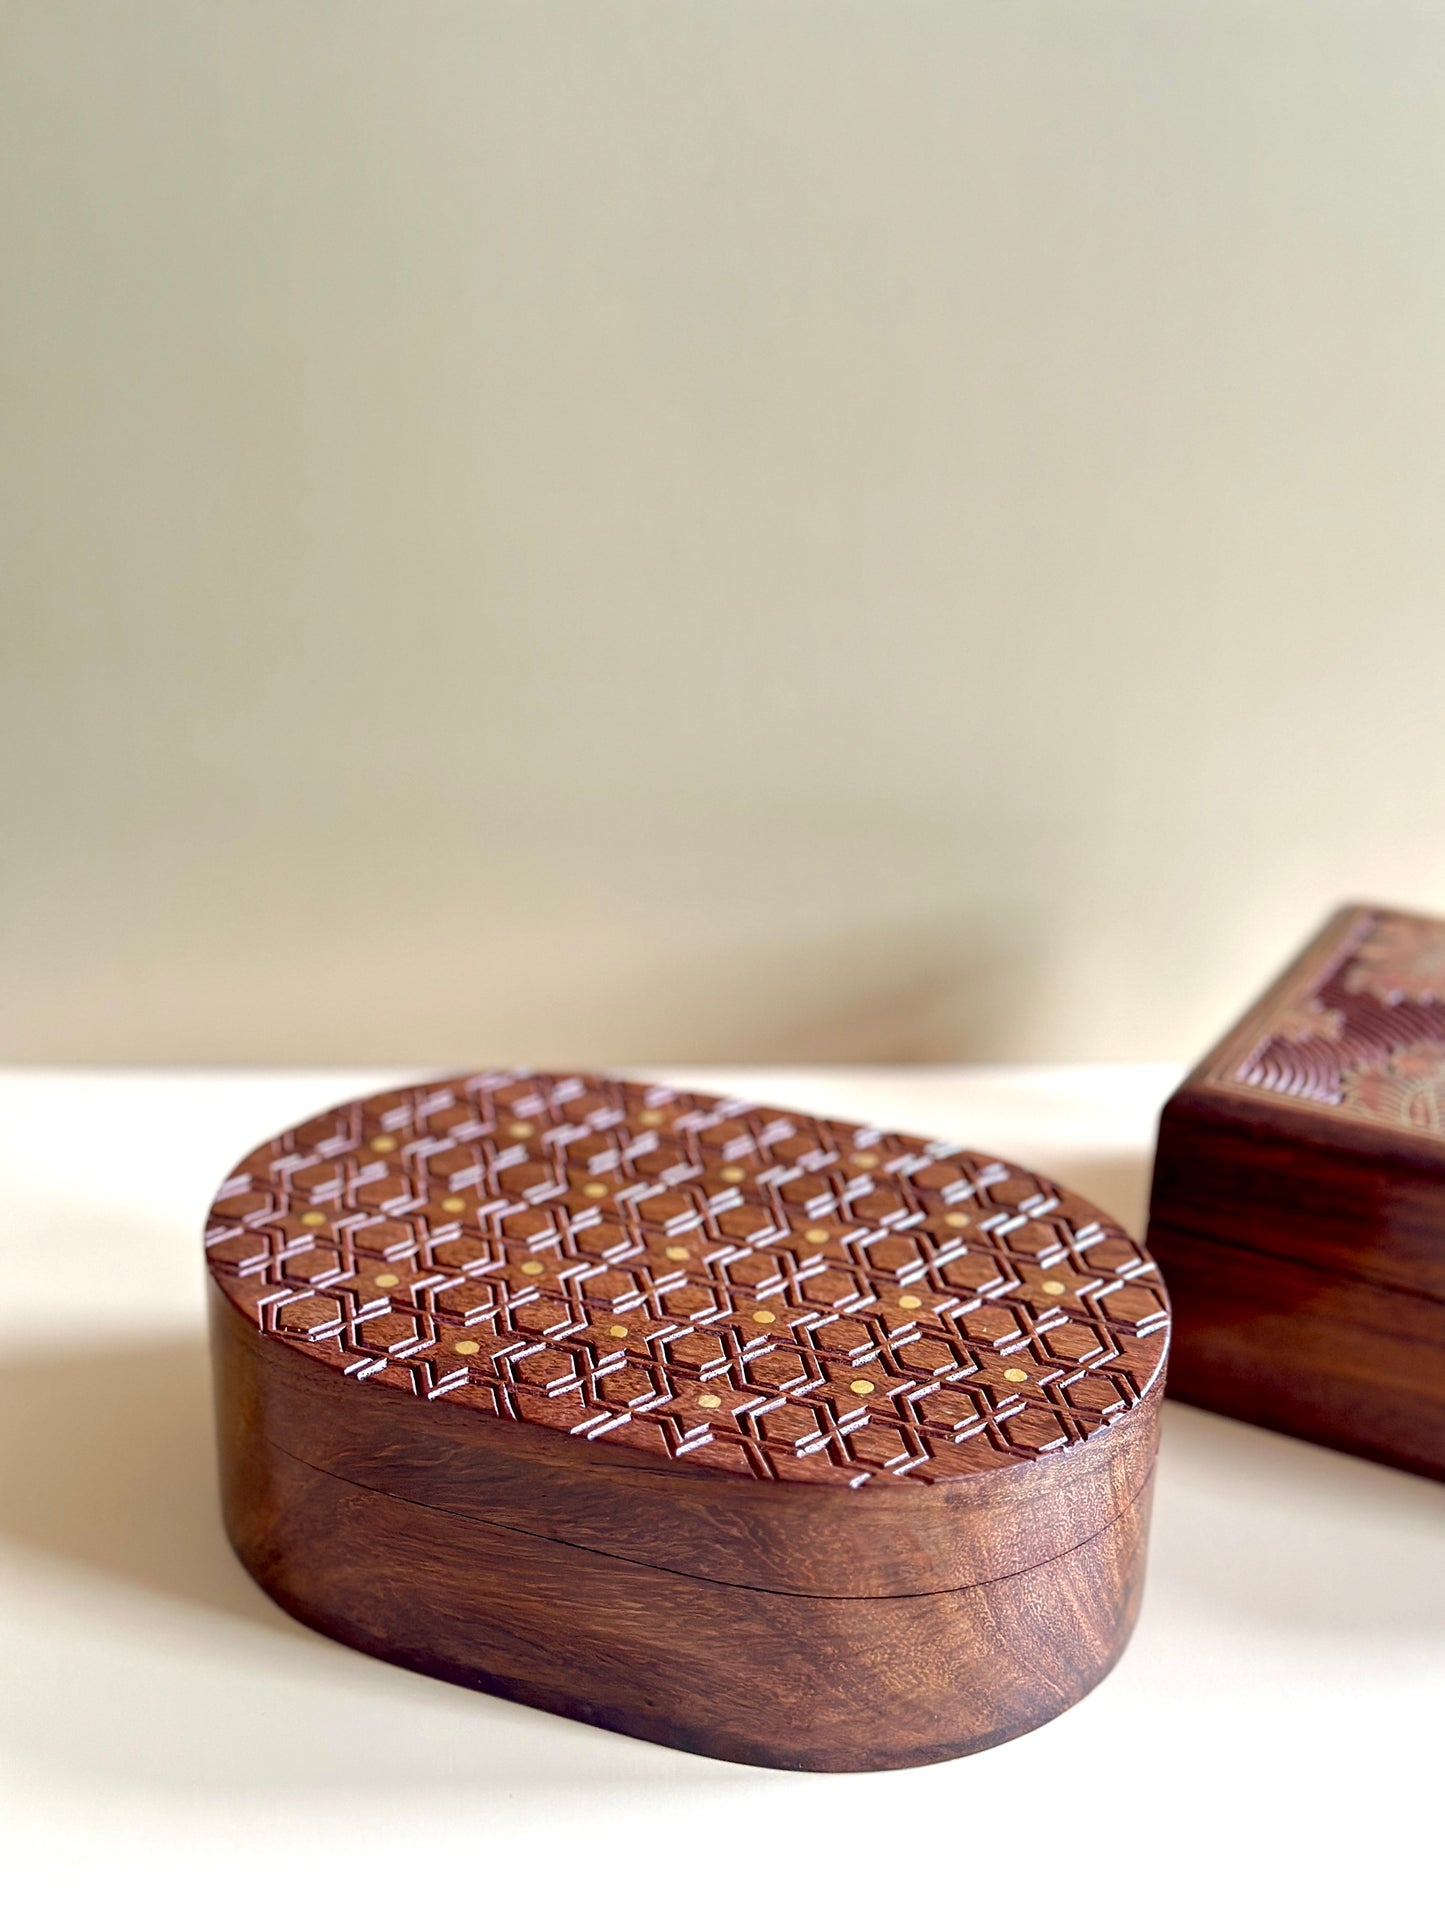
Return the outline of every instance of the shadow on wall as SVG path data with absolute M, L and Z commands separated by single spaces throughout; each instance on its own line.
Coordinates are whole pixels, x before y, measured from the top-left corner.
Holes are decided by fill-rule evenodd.
M 624 1045 L 605 1053 L 609 1062 L 771 1063 L 799 1065 L 995 1062 L 1006 1060 L 1023 1011 L 1039 987 L 1041 947 L 1020 927 L 992 932 L 962 929 L 955 921 L 936 919 L 866 927 L 829 938 L 729 949 L 720 944 L 655 972 L 635 1010 L 622 1013 Z M 766 995 L 759 993 L 757 978 L 766 974 Z
M 179 973 L 172 959 L 150 959 L 129 986 L 123 1024 L 116 1025 L 113 963 L 95 951 L 48 993 L 65 997 L 64 1039 L 30 1018 L 7 1039 L 13 1062 L 196 1064 L 251 1063 L 782 1064 L 1000 1062 L 1017 1056 L 1034 1010 L 1046 1001 L 1049 946 L 1027 916 L 985 926 L 946 916 L 893 917 L 862 893 L 857 919 L 734 917 L 682 907 L 648 913 L 646 944 L 638 939 L 636 918 L 576 912 L 512 920 L 485 949 L 427 920 L 396 920 L 373 928 L 327 923 L 325 943 L 195 958 Z

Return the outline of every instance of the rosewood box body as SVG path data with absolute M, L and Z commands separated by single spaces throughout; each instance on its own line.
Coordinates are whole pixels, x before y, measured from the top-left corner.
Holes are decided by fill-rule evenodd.
M 1169 1390 L 1192 1403 L 1439 1478 L 1445 1476 L 1445 922 L 1371 906 L 1351 906 L 1335 916 L 1170 1099 L 1161 1118 L 1148 1237 L 1171 1289 L 1176 1321 Z
M 345 1105 L 259 1147 L 222 1186 L 207 1230 L 224 1506 L 232 1542 L 254 1576 L 288 1611 L 324 1632 L 390 1661 L 652 1740 L 761 1765 L 832 1770 L 906 1766 L 987 1747 L 1054 1717 L 1099 1681 L 1124 1647 L 1139 1603 L 1169 1308 L 1148 1254 L 1083 1199 L 996 1157 L 741 1102 L 597 1077 L 503 1073 L 461 1077 Z

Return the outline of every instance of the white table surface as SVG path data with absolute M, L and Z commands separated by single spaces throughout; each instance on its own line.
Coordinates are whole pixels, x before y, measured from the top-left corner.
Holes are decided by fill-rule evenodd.
M 0 1386 L 4 1708 L 0 1734 L 0 1866 L 9 1919 L 185 1920 L 457 1918 L 561 1922 L 805 1920 L 818 1927 L 887 1910 L 938 1926 L 1037 1917 L 1083 1926 L 1122 1919 L 1440 1919 L 1440 1736 L 1445 1727 L 1445 1489 L 1173 1405 L 1167 1411 L 1145 1604 L 1134 1643 L 1110 1680 L 1058 1722 L 984 1756 L 894 1774 L 822 1777 L 733 1766 L 647 1745 L 399 1671 L 296 1626 L 249 1581 L 224 1543 L 215 1505 L 198 1234 L 214 1182 L 250 1144 L 342 1095 L 403 1076 L 365 1071 L 335 1074 L 16 1074 L 0 1077 Z M 1140 1226 L 1154 1116 L 1174 1077 L 1167 1067 L 1073 1069 L 670 1073 L 712 1087 L 965 1140 L 1050 1170 Z

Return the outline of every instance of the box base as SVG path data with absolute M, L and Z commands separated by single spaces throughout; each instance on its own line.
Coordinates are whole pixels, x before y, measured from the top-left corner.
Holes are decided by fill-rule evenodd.
M 637 1737 L 728 1760 L 787 1769 L 842 1772 L 911 1767 L 991 1747 L 1050 1720 L 1084 1696 L 1117 1662 L 1138 1614 L 1152 1480 L 1103 1532 L 1046 1565 L 957 1591 L 901 1597 L 834 1599 L 775 1593 L 691 1578 L 392 1498 L 273 1451 L 264 1461 L 225 1467 L 225 1511 L 231 1541 L 254 1578 L 294 1617 L 332 1637 L 393 1663 Z
M 1445 1307 L 1438 1300 L 1330 1275 L 1313 1267 L 1170 1229 L 1156 1221 L 1147 1234 L 1169 1288 L 1175 1312 L 1167 1395 L 1193 1405 L 1438 1480 L 1445 1480 Z

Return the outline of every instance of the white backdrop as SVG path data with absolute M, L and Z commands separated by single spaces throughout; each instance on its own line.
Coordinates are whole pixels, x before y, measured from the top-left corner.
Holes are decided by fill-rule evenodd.
M 3 700 L 0 1055 L 23 1060 L 815 1060 L 1193 1055 L 1331 904 L 1356 893 L 1445 907 L 1444 665 L 1445 9 L 1401 0 L 771 2 L 204 0 L 14 0 L 0 12 L 0 308 Z

